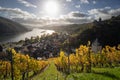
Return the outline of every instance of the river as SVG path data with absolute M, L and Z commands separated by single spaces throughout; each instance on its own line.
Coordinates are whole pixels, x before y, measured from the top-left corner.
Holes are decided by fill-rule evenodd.
M 10 42 L 16 42 L 21 40 L 25 40 L 25 38 L 30 38 L 35 36 L 39 36 L 39 37 L 44 34 L 51 34 L 56 31 L 51 30 L 47 30 L 35 28 L 33 30 L 28 32 L 14 35 L 11 36 L 9 35 L 1 37 L 0 36 L 0 41 L 1 43 Z

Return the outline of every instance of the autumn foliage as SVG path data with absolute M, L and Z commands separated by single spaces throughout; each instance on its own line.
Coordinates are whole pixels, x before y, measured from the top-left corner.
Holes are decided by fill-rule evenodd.
M 58 70 L 59 70 L 66 73 L 68 72 L 68 67 L 70 67 L 70 72 L 91 72 L 91 68 L 96 67 L 115 67 L 120 65 L 120 45 L 117 47 L 113 47 L 107 46 L 100 51 L 96 53 L 93 52 L 90 46 L 90 43 L 86 44 L 88 45 L 80 45 L 80 47 L 76 49 L 76 52 L 69 55 L 70 56 L 64 54 L 67 54 L 63 51 L 60 52 L 60 56 L 59 57 L 55 59 L 55 64 Z M 68 63 L 68 62 L 70 59 L 70 63 Z M 68 56 L 69 58 L 69 59 L 68 61 Z
M 45 68 L 48 64 L 48 62 L 46 61 L 36 60 L 32 58 L 27 55 L 24 55 L 20 53 L 15 53 L 17 52 L 13 49 L 8 49 L 8 52 L 7 50 L 9 57 L 10 60 L 8 61 L 0 61 L 0 78 L 4 78 L 12 76 L 11 75 L 11 66 L 13 66 L 13 70 L 12 73 L 13 71 L 13 76 L 15 80 L 20 80 L 20 79 L 24 80 L 24 79 L 29 77 L 31 71 L 33 74 L 33 75 L 39 72 Z M 12 60 L 12 65 L 11 63 Z

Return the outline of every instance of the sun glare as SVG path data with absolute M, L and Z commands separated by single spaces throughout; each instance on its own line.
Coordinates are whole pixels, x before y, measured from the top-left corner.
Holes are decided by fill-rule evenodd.
M 59 6 L 57 2 L 53 1 L 48 1 L 47 3 L 46 1 L 45 7 L 45 11 L 48 16 L 56 16 L 59 12 Z

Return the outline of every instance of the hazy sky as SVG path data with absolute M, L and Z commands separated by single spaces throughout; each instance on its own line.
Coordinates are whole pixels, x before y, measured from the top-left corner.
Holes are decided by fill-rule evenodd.
M 98 19 L 100 16 L 103 19 L 107 19 L 111 17 L 111 16 L 115 16 L 120 15 L 120 0 L 0 0 L 0 16 L 2 16 L 16 21 L 26 25 L 37 25 L 35 26 L 50 24 L 62 24 L 77 23 L 79 24 L 93 21 L 94 19 Z

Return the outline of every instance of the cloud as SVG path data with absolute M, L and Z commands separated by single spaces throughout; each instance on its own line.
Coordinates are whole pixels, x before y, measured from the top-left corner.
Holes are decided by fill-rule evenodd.
M 120 8 L 116 9 L 113 9 L 109 11 L 109 14 L 112 16 L 116 16 L 120 15 Z
M 26 11 L 24 11 L 18 8 L 8 8 L 0 7 L 0 14 L 4 14 L 3 17 L 5 17 L 17 22 L 18 22 L 26 26 L 33 27 L 37 27 L 53 24 L 79 24 L 91 22 L 93 19 L 87 14 L 82 12 L 76 11 L 69 12 L 69 13 L 65 15 L 61 15 L 61 17 L 55 18 L 53 19 L 49 17 L 38 17 L 35 15 Z
M 86 17 L 87 15 L 87 14 L 77 11 L 73 11 L 75 12 L 71 12 L 68 14 L 72 17 Z
M 37 8 L 37 6 L 32 4 L 29 2 L 25 0 L 18 0 L 18 2 L 24 4 L 24 6 L 29 7 Z
M 80 5 L 75 5 L 76 8 L 80 8 Z
M 80 2 L 85 4 L 89 4 L 89 1 L 87 0 L 80 0 Z
M 61 17 L 64 21 L 65 22 L 67 23 L 78 24 L 88 23 L 93 21 L 93 18 L 90 16 L 82 12 L 76 11 L 72 12 L 71 12 L 66 15 L 62 15 Z
M 57 24 L 55 25 L 66 24 L 80 24 L 92 22 L 94 19 L 99 19 L 101 17 L 103 19 L 108 19 L 112 17 L 110 16 L 116 16 L 120 14 L 120 8 L 116 9 L 111 9 L 111 7 L 104 7 L 106 8 L 96 9 L 92 9 L 87 12 L 89 13 L 85 13 L 77 11 L 73 11 L 68 13 L 69 14 L 63 15 L 62 15 L 58 18 L 43 17 L 38 18 L 40 19 L 35 18 L 31 19 L 28 18 L 23 20 L 24 19 L 21 19 L 17 20 L 19 19 L 14 20 L 20 22 L 20 20 L 22 24 L 29 26 L 33 26 L 38 27 L 48 25 L 55 24 L 53 25 Z
M 91 19 L 93 18 L 88 15 L 82 12 L 74 11 L 75 12 L 71 12 L 65 15 L 62 15 L 58 18 L 43 17 L 30 19 L 28 18 L 29 19 L 15 18 L 13 20 L 23 24 L 27 26 L 29 26 L 34 27 L 32 26 L 37 27 L 41 27 L 42 26 L 54 24 L 55 25 L 70 24 L 79 24 L 92 22 L 94 19 Z
M 3 14 L 4 17 L 12 19 L 13 18 L 25 18 L 23 19 L 31 18 L 35 18 L 36 16 L 35 15 L 30 13 L 26 11 L 24 11 L 18 8 L 8 8 L 0 7 L 0 13 Z
M 108 6 L 104 8 L 102 9 L 110 9 L 112 8 Z
M 93 4 L 96 4 L 96 1 L 93 1 Z
M 30 27 L 34 27 L 32 28 L 36 27 L 40 27 L 44 26 L 48 24 L 50 24 L 50 20 L 46 19 L 38 18 L 31 18 L 27 19 L 19 18 L 13 18 L 12 20 L 22 24 L 30 28 Z
M 70 23 L 76 24 L 80 24 L 92 22 L 92 19 L 89 17 L 85 17 L 83 18 L 67 18 L 66 21 Z
M 66 0 L 66 2 L 71 2 L 73 0 Z
M 97 19 L 101 17 L 103 20 L 111 18 L 113 16 L 115 16 L 120 15 L 120 8 L 116 9 L 111 9 L 111 7 L 104 7 L 106 8 L 96 9 L 92 9 L 87 12 L 92 16 L 94 16 L 95 19 Z

